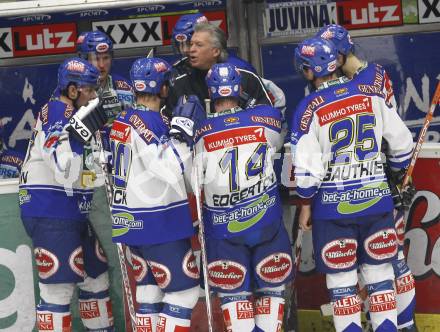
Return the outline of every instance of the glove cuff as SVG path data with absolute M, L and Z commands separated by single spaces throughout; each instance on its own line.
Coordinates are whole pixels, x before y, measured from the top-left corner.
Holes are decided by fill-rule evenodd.
M 172 118 L 171 123 L 171 128 L 175 127 L 180 128 L 178 129 L 171 129 L 170 133 L 178 132 L 180 130 L 179 129 L 183 130 L 188 137 L 193 137 L 194 133 L 193 131 L 194 125 L 194 121 L 185 117 L 179 117 L 177 116 Z

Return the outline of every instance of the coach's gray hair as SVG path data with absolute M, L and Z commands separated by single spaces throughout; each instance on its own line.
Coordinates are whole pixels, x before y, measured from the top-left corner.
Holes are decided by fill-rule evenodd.
M 228 58 L 227 47 L 227 41 L 225 33 L 220 28 L 209 23 L 200 23 L 195 25 L 194 32 L 208 32 L 211 37 L 211 43 L 214 48 L 218 48 L 220 50 L 220 54 L 216 62 L 226 62 Z

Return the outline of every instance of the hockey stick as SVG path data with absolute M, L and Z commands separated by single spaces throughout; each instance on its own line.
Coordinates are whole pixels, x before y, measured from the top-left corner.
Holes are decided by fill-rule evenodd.
M 297 272 L 299 271 L 300 262 L 302 247 L 302 243 L 304 230 L 300 227 L 299 227 L 296 240 L 295 247 L 295 257 L 294 266 Z
M 413 172 L 417 159 L 425 138 L 429 125 L 432 120 L 433 116 L 436 106 L 439 102 L 440 98 L 440 82 L 439 82 L 434 93 L 431 103 L 430 107 L 427 114 L 421 131 L 419 135 L 417 143 L 414 149 L 410 164 L 406 172 L 402 185 L 402 190 L 405 190 L 409 182 L 411 176 Z
M 203 274 L 204 284 L 205 300 L 207 310 L 208 322 L 208 328 L 209 332 L 213 332 L 213 324 L 212 303 L 208 278 L 208 264 L 206 250 L 205 234 L 204 229 L 204 225 L 202 213 L 201 200 L 201 188 L 199 182 L 199 174 L 198 170 L 196 157 L 194 148 L 193 153 L 193 171 L 195 175 L 194 184 L 197 212 L 197 216 L 199 220 L 199 239 L 201 250 L 202 265 L 204 273 Z
M 295 283 L 297 272 L 298 274 L 301 259 L 302 243 L 304 230 L 302 228 L 298 227 L 296 239 L 295 244 L 294 260 L 294 264 L 293 268 L 295 272 L 295 278 L 292 283 L 291 290 L 289 291 L 290 295 L 286 300 L 289 303 L 286 303 L 286 315 L 285 322 L 286 326 L 284 328 L 286 332 L 294 332 L 296 328 L 296 323 L 290 324 L 290 320 L 295 318 L 295 316 L 292 317 L 293 313 L 292 304 L 295 303 L 296 305 L 296 299 L 292 298 L 295 296 L 296 297 Z
M 153 46 L 149 51 L 147 55 L 145 56 L 148 58 L 152 58 L 154 57 L 155 49 Z
M 124 291 L 129 311 L 131 324 L 133 332 L 137 331 L 136 330 L 136 316 L 132 293 L 130 285 L 130 282 L 125 261 L 125 257 L 123 245 L 120 243 L 116 243 L 117 249 L 118 258 L 121 271 Z M 98 131 L 95 137 L 100 150 L 100 155 L 99 159 L 104 178 L 106 195 L 110 211 L 111 213 L 111 207 L 113 196 L 113 191 L 110 179 L 105 156 L 104 149 L 102 142 L 101 133 Z

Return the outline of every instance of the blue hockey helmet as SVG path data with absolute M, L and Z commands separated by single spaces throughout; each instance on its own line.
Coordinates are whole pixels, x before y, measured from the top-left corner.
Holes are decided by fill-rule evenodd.
M 306 68 L 310 68 L 316 77 L 322 77 L 333 73 L 337 68 L 337 50 L 334 44 L 324 39 L 314 37 L 305 40 L 296 47 L 295 52 L 295 64 L 297 69 L 301 72 Z
M 136 92 L 143 92 L 151 94 L 159 94 L 160 90 L 164 83 L 168 82 L 171 77 L 171 66 L 165 60 L 158 58 L 138 58 L 133 64 L 130 70 L 130 77 L 133 87 Z
M 113 43 L 111 39 L 103 32 L 99 30 L 94 31 L 90 31 L 81 33 L 77 40 L 77 50 L 80 56 L 87 59 L 88 54 L 92 53 L 96 54 L 100 54 L 110 52 L 113 50 Z
M 206 81 L 210 94 L 212 100 L 225 97 L 239 97 L 240 93 L 241 75 L 234 65 L 227 63 L 220 63 L 214 64 L 208 72 L 206 76 Z
M 97 87 L 100 74 L 98 70 L 91 64 L 87 61 L 81 58 L 77 57 L 73 57 L 65 60 L 60 66 L 58 70 L 58 82 L 57 89 L 63 90 L 67 88 L 70 83 L 74 83 L 79 87 L 86 86 Z
M 207 23 L 208 19 L 203 14 L 199 13 L 189 14 L 181 16 L 175 25 L 173 29 L 172 36 L 173 41 L 177 44 L 186 42 L 190 41 L 195 29 L 196 24 L 203 23 Z
M 325 26 L 319 30 L 315 37 L 318 37 L 327 40 L 331 41 L 336 47 L 339 53 L 346 55 L 351 52 L 354 52 L 354 44 L 349 33 L 343 26 L 336 24 L 331 24 Z

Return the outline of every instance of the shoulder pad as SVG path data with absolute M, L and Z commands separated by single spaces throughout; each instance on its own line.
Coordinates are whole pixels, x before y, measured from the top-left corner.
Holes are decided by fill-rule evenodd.
M 206 134 L 212 131 L 214 127 L 213 126 L 211 123 L 212 120 L 211 119 L 207 119 L 201 122 L 199 129 L 197 129 L 195 134 L 194 137 L 194 141 L 196 142 L 202 137 Z
M 40 114 L 40 120 L 42 121 L 43 125 L 49 123 L 47 122 L 52 122 L 56 121 L 61 120 L 65 122 L 77 111 L 73 107 L 58 100 L 53 100 L 42 107 Z
M 255 112 L 255 108 L 249 111 L 250 116 L 250 120 L 255 123 L 264 125 L 275 129 L 280 131 L 282 128 L 281 113 L 279 110 L 267 105 L 263 105 L 268 107 L 264 107 L 259 108 L 260 112 Z
M 320 93 L 314 92 L 303 99 L 299 104 L 296 110 L 294 115 L 298 121 L 297 122 L 298 127 L 297 130 L 300 130 L 305 133 L 309 131 L 309 128 L 312 121 L 314 112 L 326 101 L 325 97 Z
M 272 112 L 273 111 L 278 111 L 277 109 L 270 105 L 264 104 L 258 104 L 250 108 L 249 109 L 249 110 L 258 111 L 268 111 Z

